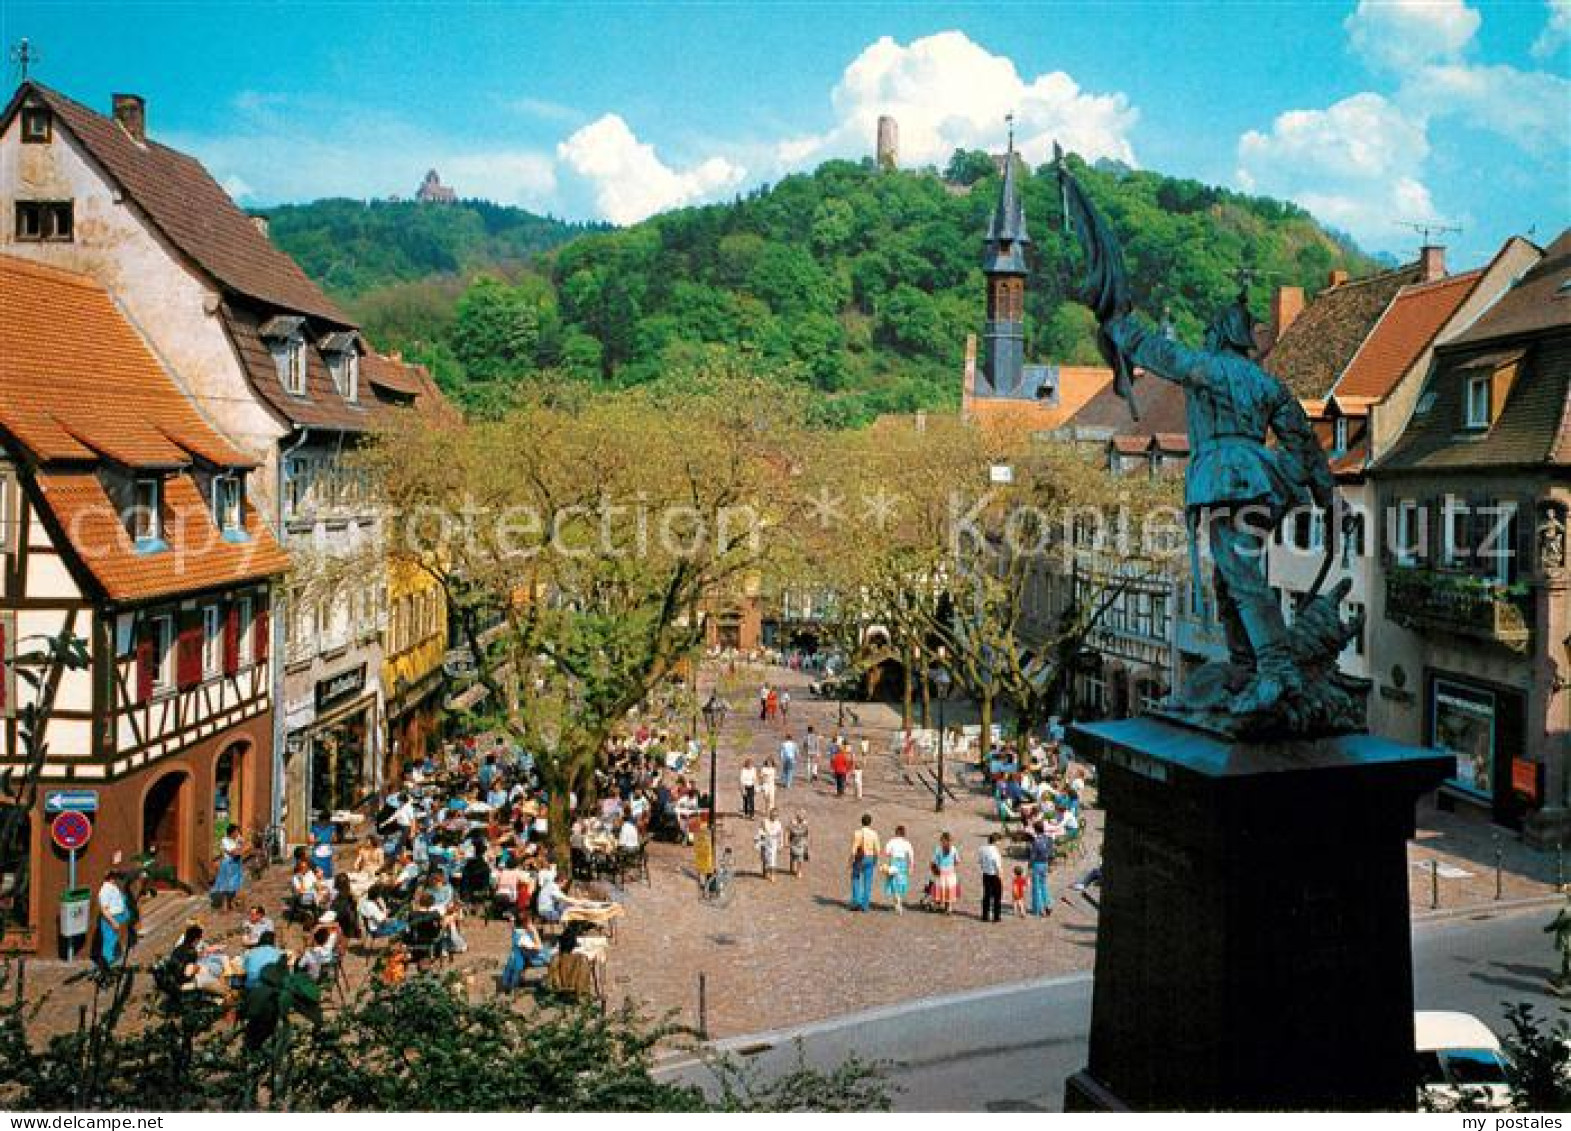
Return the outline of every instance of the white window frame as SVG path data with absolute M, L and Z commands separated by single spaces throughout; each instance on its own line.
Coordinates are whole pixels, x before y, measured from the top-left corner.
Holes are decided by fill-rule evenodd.
M 1464 388 L 1464 405 L 1465 427 L 1472 429 L 1486 429 L 1492 424 L 1492 373 L 1468 377 Z
M 9 465 L 0 463 L 0 552 L 7 552 L 14 548 L 13 541 L 13 528 L 17 525 L 15 509 L 17 498 L 16 480 Z
M 1418 531 L 1419 504 L 1416 500 L 1403 499 L 1398 501 L 1395 544 L 1392 548 L 1394 560 L 1400 565 L 1412 567 L 1418 563 L 1418 549 L 1416 540 Z
M 298 334 L 284 340 L 280 363 L 280 380 L 286 392 L 293 396 L 302 397 L 306 396 L 308 384 L 308 363 L 305 340 Z
M 171 694 L 176 688 L 175 670 L 177 645 L 177 634 L 175 628 L 175 617 L 171 614 L 159 614 L 150 618 L 149 623 L 153 639 L 152 691 L 155 696 Z
M 163 540 L 162 517 L 163 485 L 161 479 L 154 477 L 139 477 L 134 481 L 130 523 L 130 532 L 134 541 L 138 543 L 151 543 Z M 150 500 L 144 499 L 144 493 L 150 493 Z
M 238 598 L 236 620 L 239 637 L 237 644 L 237 659 L 240 666 L 248 666 L 254 663 L 254 636 L 255 630 L 254 605 L 250 596 Z
M 222 533 L 240 533 L 244 527 L 243 515 L 244 499 L 243 481 L 238 474 L 215 476 L 212 486 L 212 503 L 215 522 Z
M 1472 547 L 1461 545 L 1460 533 L 1471 508 L 1458 497 L 1447 494 L 1443 500 L 1441 510 L 1441 564 L 1450 568 L 1465 567 L 1472 555 Z
M 1334 435 L 1333 448 L 1338 453 L 1344 453 L 1348 450 L 1349 430 L 1349 423 L 1347 417 L 1337 417 L 1334 422 Z
M 353 347 L 339 353 L 336 361 L 331 367 L 335 387 L 339 393 L 347 402 L 354 403 L 358 402 L 359 372 L 359 353 Z
M 221 608 L 217 605 L 204 605 L 201 610 L 202 620 L 202 669 L 204 679 L 212 679 L 223 675 L 225 626 Z

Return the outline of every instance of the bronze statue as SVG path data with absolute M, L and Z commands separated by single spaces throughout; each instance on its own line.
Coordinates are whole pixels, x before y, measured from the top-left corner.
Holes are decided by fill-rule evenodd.
M 1344 624 L 1338 609 L 1349 583 L 1320 592 L 1334 553 L 1336 523 L 1327 520 L 1326 563 L 1290 631 L 1266 579 L 1266 550 L 1273 533 L 1294 509 L 1311 505 L 1336 514 L 1335 484 L 1325 456 L 1297 397 L 1253 360 L 1253 325 L 1243 292 L 1215 318 L 1200 349 L 1173 341 L 1134 314 L 1120 249 L 1108 225 L 1067 169 L 1059 151 L 1057 163 L 1067 220 L 1073 220 L 1089 269 L 1076 295 L 1099 317 L 1099 347 L 1115 373 L 1115 389 L 1126 398 L 1136 419 L 1131 375 L 1135 366 L 1185 388 L 1190 456 L 1184 489 L 1191 562 L 1197 585 L 1199 549 L 1203 541 L 1213 565 L 1213 588 L 1229 651 L 1228 662 L 1203 667 L 1166 710 L 1179 719 L 1242 737 L 1312 736 L 1362 729 L 1365 688 L 1337 672 L 1336 657 L 1361 626 L 1357 620 Z

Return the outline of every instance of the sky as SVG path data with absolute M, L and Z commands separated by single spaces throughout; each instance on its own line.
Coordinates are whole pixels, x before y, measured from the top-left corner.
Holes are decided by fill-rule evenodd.
M 851 3 L 756 0 L 663 3 L 377 2 L 85 3 L 0 0 L 0 39 L 8 48 L 26 36 L 39 56 L 34 77 L 103 111 L 113 90 L 145 95 L 151 136 L 198 156 L 243 205 L 338 197 L 410 196 L 429 166 L 459 191 L 570 218 L 630 223 L 667 208 L 720 199 L 828 159 L 869 154 L 880 113 L 899 121 L 902 165 L 943 164 L 956 146 L 1001 149 L 1010 112 L 1025 156 L 1040 163 L 1057 137 L 1073 152 L 1295 201 L 1371 250 L 1409 258 L 1423 240 L 1410 224 L 1461 227 L 1440 237 L 1464 263 L 1482 262 L 1513 232 L 1547 243 L 1571 220 L 1571 0 L 1348 2 Z

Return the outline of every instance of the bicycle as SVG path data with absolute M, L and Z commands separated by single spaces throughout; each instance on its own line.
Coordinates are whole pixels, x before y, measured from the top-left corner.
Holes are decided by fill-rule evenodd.
M 251 880 L 260 880 L 270 865 L 281 863 L 284 858 L 285 839 L 283 826 L 274 824 L 252 833 L 249 839 L 250 843 L 244 857 L 244 862 Z
M 728 902 L 732 891 L 732 882 L 734 877 L 733 850 L 728 846 L 723 848 L 716 870 L 701 881 L 700 895 L 702 900 L 722 906 Z

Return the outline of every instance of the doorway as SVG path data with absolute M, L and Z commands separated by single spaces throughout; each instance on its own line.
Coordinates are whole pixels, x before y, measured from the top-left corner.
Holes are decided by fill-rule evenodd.
M 185 827 L 187 815 L 188 774 L 182 771 L 168 773 L 156 781 L 144 797 L 142 817 L 142 846 L 153 857 L 152 871 L 155 876 L 171 875 L 180 882 L 189 882 L 185 848 Z
M 224 836 L 230 823 L 245 827 L 245 803 L 244 774 L 248 743 L 236 742 L 226 747 L 217 757 L 214 767 L 213 808 L 213 832 L 215 843 Z

